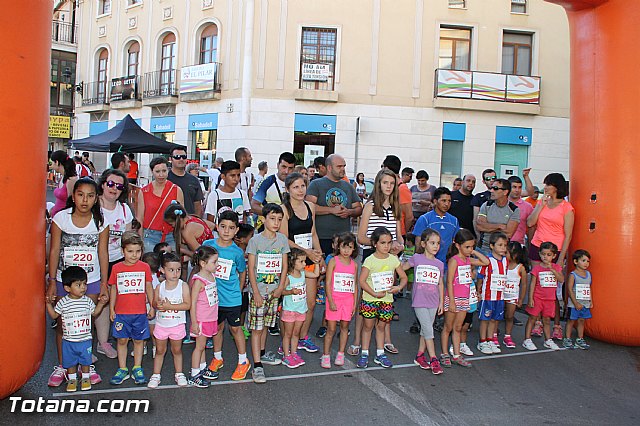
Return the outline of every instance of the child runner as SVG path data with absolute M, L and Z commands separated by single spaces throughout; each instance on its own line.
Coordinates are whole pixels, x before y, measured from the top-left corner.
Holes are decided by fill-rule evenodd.
M 447 286 L 444 298 L 445 322 L 441 336 L 441 343 L 442 353 L 440 357 L 440 362 L 443 367 L 451 367 L 452 363 L 451 359 L 447 352 L 449 336 L 452 333 L 453 351 L 453 362 L 464 367 L 470 367 L 471 363 L 465 360 L 460 353 L 460 331 L 471 304 L 477 303 L 477 293 L 470 291 L 476 287 L 473 283 L 472 267 L 484 266 L 489 264 L 489 260 L 482 254 L 474 249 L 475 245 L 475 239 L 472 233 L 466 229 L 461 229 L 454 238 L 454 243 L 450 247 L 448 255 L 448 265 Z
M 186 312 L 191 306 L 191 298 L 188 285 L 180 279 L 182 271 L 182 264 L 178 255 L 171 253 L 161 255 L 161 269 L 166 278 L 154 291 L 154 306 L 156 310 L 156 325 L 154 329 L 157 350 L 154 360 L 154 373 L 150 378 L 148 388 L 157 388 L 161 381 L 161 372 L 168 343 L 170 344 L 174 362 L 175 373 L 174 377 L 177 385 L 183 387 L 189 385 L 183 372 L 182 341 L 186 334 L 185 326 L 186 320 Z
M 49 302 L 55 303 L 67 294 L 63 286 L 61 272 L 71 266 L 80 266 L 87 272 L 88 282 L 86 294 L 96 305 L 99 297 L 107 297 L 108 246 L 109 228 L 104 223 L 98 196 L 98 186 L 91 178 L 81 178 L 74 182 L 72 196 L 68 199 L 66 207 L 53 217 L 48 267 L 49 271 L 49 285 L 46 292 Z M 56 334 L 59 365 L 55 366 L 48 383 L 49 386 L 60 386 L 66 379 L 66 370 L 61 366 L 62 360 L 62 343 L 63 331 L 61 327 L 56 327 Z M 90 365 L 91 384 L 97 384 L 101 382 L 101 378 L 95 371 L 94 367 Z
M 307 303 L 306 284 L 305 277 L 316 278 L 318 275 L 319 265 L 315 264 L 313 271 L 305 273 L 306 262 L 307 258 L 303 250 L 296 248 L 291 248 L 288 261 L 288 269 L 289 273 L 285 279 L 283 293 L 283 310 L 281 316 L 284 328 L 283 344 L 284 357 L 281 362 L 290 368 L 296 368 L 306 363 L 297 353 L 300 331 L 306 319 L 306 313 L 308 308 Z
M 593 306 L 591 294 L 591 274 L 587 269 L 589 268 L 591 256 L 587 250 L 579 249 L 574 252 L 573 257 L 573 262 L 575 266 L 575 270 L 571 272 L 568 278 L 568 296 L 569 294 L 568 306 L 570 309 L 570 316 L 566 326 L 565 336 L 563 343 L 564 348 L 589 349 L 590 345 L 584 340 L 584 328 L 585 320 L 592 317 L 590 310 Z M 577 320 L 577 338 L 574 345 L 573 345 L 571 336 Z
M 205 241 L 204 245 L 214 248 L 219 254 L 215 275 L 219 300 L 219 306 L 217 319 L 218 331 L 214 338 L 214 357 L 209 366 L 209 371 L 217 373 L 224 365 L 222 354 L 225 320 L 228 324 L 238 352 L 238 363 L 232 375 L 232 380 L 244 380 L 250 368 L 250 364 L 247 359 L 245 338 L 241 328 L 242 289 L 244 286 L 246 274 L 246 264 L 243 251 L 235 244 L 233 240 L 238 230 L 238 216 L 233 212 L 227 211 L 220 214 L 218 220 L 218 239 Z M 208 378 L 209 372 L 205 372 L 204 378 Z
M 201 246 L 194 252 L 192 259 L 193 271 L 190 279 L 191 287 L 191 301 L 190 316 L 191 320 L 190 333 L 195 339 L 195 347 L 192 353 L 191 364 L 191 373 L 188 384 L 201 388 L 209 388 L 209 380 L 214 380 L 218 378 L 217 370 L 208 372 L 205 355 L 205 351 L 207 340 L 218 333 L 219 293 L 218 282 L 214 276 L 219 259 L 217 250 L 213 247 Z
M 148 318 L 153 318 L 155 314 L 153 306 L 147 311 L 147 303 L 152 304 L 153 300 L 152 276 L 149 265 L 140 260 L 144 244 L 142 237 L 134 231 L 126 231 L 122 237 L 123 261 L 113 266 L 109 279 L 111 304 L 110 305 L 110 317 L 113 323 L 112 334 L 117 340 L 118 362 L 119 368 L 109 382 L 113 385 L 119 385 L 130 376 L 126 362 L 128 341 L 132 338 L 134 349 L 134 365 L 131 371 L 135 384 L 143 384 L 147 381 L 141 366 L 142 361 L 144 340 L 150 337 Z
M 350 233 L 343 233 L 338 235 L 334 249 L 334 257 L 329 260 L 327 268 L 325 285 L 326 295 L 325 315 L 327 322 L 327 332 L 324 339 L 324 350 L 321 359 L 321 368 L 331 368 L 331 362 L 330 355 L 332 342 L 338 323 L 340 324 L 340 333 L 338 350 L 335 360 L 335 365 L 340 366 L 344 365 L 344 353 L 348 341 L 349 327 L 350 322 L 356 310 L 356 295 L 359 290 L 357 283 L 357 265 L 354 260 L 358 255 L 358 249 L 354 235 Z
M 360 306 L 360 313 L 363 317 L 364 321 L 362 333 L 362 348 L 360 357 L 357 363 L 357 368 L 368 368 L 369 346 L 371 338 L 371 332 L 375 326 L 376 332 L 376 356 L 373 361 L 385 368 L 392 368 L 392 363 L 384 352 L 384 336 L 386 324 L 392 320 L 393 314 L 393 296 L 403 289 L 407 283 L 407 278 L 398 258 L 390 253 L 392 242 L 392 234 L 387 228 L 377 227 L 371 235 L 370 239 L 375 252 L 364 260 L 360 276 L 359 283 L 363 290 L 362 300 Z M 400 279 L 399 285 L 395 285 L 395 271 Z
M 97 306 L 86 296 L 87 286 L 87 272 L 79 266 L 70 266 L 62 272 L 63 287 L 68 294 L 59 300 L 54 307 L 52 299 L 46 298 L 46 307 L 51 319 L 61 318 L 63 332 L 62 349 L 62 367 L 66 369 L 68 374 L 67 392 L 77 392 L 77 366 L 81 365 L 82 372 L 81 387 L 83 391 L 91 389 L 90 372 L 90 366 L 92 362 L 91 316 L 96 317 L 100 314 L 107 302 L 106 295 L 100 298 Z
M 503 340 L 505 347 L 510 348 L 515 348 L 516 346 L 511 336 L 514 323 L 514 316 L 516 307 L 521 307 L 523 303 L 526 289 L 529 266 L 529 260 L 524 248 L 518 241 L 512 241 L 508 243 L 507 252 L 508 267 L 507 276 L 507 282 L 505 286 L 504 296 L 505 306 L 505 334 Z
M 249 305 L 249 328 L 251 332 L 251 341 L 254 364 L 252 376 L 255 383 L 265 383 L 266 381 L 263 365 L 277 365 L 281 362 L 272 351 L 265 352 L 267 333 L 266 328 L 275 326 L 277 319 L 277 309 L 287 271 L 287 255 L 290 251 L 287 239 L 283 234 L 279 233 L 280 226 L 283 219 L 283 210 L 278 204 L 268 203 L 262 208 L 262 215 L 264 219 L 264 230 L 251 239 L 247 247 L 249 277 L 251 288 L 251 297 Z
M 422 232 L 419 243 L 423 253 L 415 254 L 402 264 L 404 269 L 414 268 L 414 283 L 412 293 L 412 306 L 420 324 L 420 336 L 418 352 L 414 362 L 423 369 L 431 369 L 433 374 L 437 375 L 443 372 L 435 352 L 433 324 L 436 317 L 444 312 L 444 286 L 443 282 L 444 270 L 444 263 L 435 257 L 440 249 L 440 234 L 429 227 Z M 426 350 L 428 358 L 424 355 Z
M 532 351 L 538 349 L 531 339 L 531 331 L 536 319 L 540 314 L 542 317 L 545 338 L 544 347 L 555 350 L 559 349 L 558 345 L 552 339 L 550 324 L 550 319 L 554 317 L 555 313 L 556 290 L 559 282 L 564 280 L 561 270 L 561 266 L 552 262 L 558 252 L 557 246 L 551 242 L 543 242 L 540 246 L 539 254 L 542 262 L 532 268 L 532 279 L 529 291 L 529 302 L 526 310 L 529 315 L 525 331 L 525 339 L 522 345 L 525 348 Z
M 482 278 L 481 290 L 480 294 L 482 299 L 478 310 L 479 314 L 480 326 L 479 328 L 480 340 L 477 346 L 480 351 L 485 354 L 494 354 L 501 353 L 497 336 L 498 321 L 504 320 L 504 305 L 503 294 L 507 279 L 508 262 L 506 256 L 507 251 L 508 237 L 503 232 L 493 232 L 489 238 L 489 245 L 491 252 L 489 256 L 489 264 L 481 268 L 480 274 Z
M 221 167 L 220 182 L 211 182 L 211 189 L 207 199 L 206 208 L 205 212 L 207 220 L 218 224 L 220 214 L 225 211 L 231 211 L 237 214 L 239 222 L 246 223 L 248 215 L 251 209 L 249 199 L 245 191 L 237 188 L 240 181 L 240 173 L 241 167 L 238 162 L 229 160 L 222 163 Z
M 149 265 L 152 275 L 152 287 L 154 291 L 160 283 L 159 274 L 160 276 L 160 255 L 156 253 L 152 252 L 148 252 L 143 254 L 141 260 Z M 149 320 L 149 332 L 153 343 L 152 350 L 152 357 L 155 358 L 156 348 L 155 337 L 153 337 L 153 332 L 155 327 L 156 321 L 155 317 Z M 143 353 L 145 356 L 147 353 L 147 346 L 145 342 Z M 149 311 L 151 305 L 147 303 L 147 311 Z M 134 351 L 131 351 L 130 355 L 133 357 L 134 355 Z
M 235 244 L 243 251 L 245 259 L 245 264 L 248 260 L 248 256 L 246 250 L 248 243 L 254 234 L 254 227 L 248 224 L 243 224 L 241 223 L 234 239 Z M 242 291 L 241 318 L 240 316 L 241 328 L 245 336 L 245 341 L 250 337 L 250 333 L 246 327 L 245 322 L 249 304 L 249 292 L 250 286 L 248 272 L 244 282 L 241 281 Z

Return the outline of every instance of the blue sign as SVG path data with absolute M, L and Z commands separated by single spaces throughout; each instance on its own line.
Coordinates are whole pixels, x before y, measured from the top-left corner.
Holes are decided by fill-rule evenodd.
M 295 114 L 294 131 L 298 132 L 315 133 L 325 133 L 336 134 L 336 116 L 309 114 Z
M 530 128 L 515 127 L 503 126 L 496 126 L 496 143 L 518 145 L 523 145 L 530 146 L 532 141 L 532 129 Z
M 466 124 L 462 123 L 457 123 L 443 122 L 443 133 L 442 140 L 453 141 L 464 141 L 466 134 Z
M 89 136 L 91 136 L 99 134 L 104 132 L 108 130 L 108 121 L 102 121 L 98 122 L 91 122 L 90 125 L 89 132 Z
M 168 116 L 164 117 L 155 117 L 151 118 L 150 129 L 150 133 L 156 133 L 175 132 L 175 116 Z
M 138 119 L 134 119 L 134 120 L 138 125 L 139 126 L 141 127 L 142 125 L 141 119 L 139 117 Z M 117 120 L 116 123 L 116 125 L 120 123 L 123 120 Z
M 217 129 L 218 125 L 218 113 L 206 113 L 204 114 L 193 114 L 189 115 L 189 121 L 188 130 L 192 131 L 205 130 L 213 130 Z

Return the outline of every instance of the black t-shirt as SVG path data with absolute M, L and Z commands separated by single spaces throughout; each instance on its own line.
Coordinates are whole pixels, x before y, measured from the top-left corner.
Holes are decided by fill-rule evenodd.
M 480 208 L 485 202 L 491 199 L 490 194 L 491 196 L 491 192 L 487 189 L 486 191 L 476 194 L 473 198 L 471 202 L 471 206 Z
M 472 194 L 468 195 L 463 194 L 458 190 L 451 192 L 451 207 L 448 213 L 449 213 L 458 219 L 459 225 L 462 228 L 468 229 L 475 235 L 473 224 L 473 211 L 472 200 L 476 198 Z
M 180 187 L 183 192 L 184 198 L 184 206 L 188 214 L 194 214 L 195 210 L 194 203 L 203 200 L 203 195 L 199 180 L 199 179 L 187 172 L 184 176 L 178 176 L 171 170 L 168 175 L 168 180 Z

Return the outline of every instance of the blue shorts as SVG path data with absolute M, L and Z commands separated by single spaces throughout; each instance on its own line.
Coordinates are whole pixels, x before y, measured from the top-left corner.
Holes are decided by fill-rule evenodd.
M 114 338 L 130 338 L 134 340 L 144 340 L 150 338 L 149 326 L 149 322 L 146 314 L 116 314 L 115 320 L 113 321 L 112 334 Z
M 484 321 L 493 320 L 500 321 L 504 319 L 504 300 L 496 301 L 488 301 L 484 300 L 480 302 L 478 310 L 479 320 Z
M 88 366 L 92 364 L 92 340 L 90 339 L 79 342 L 73 342 L 62 339 L 62 365 L 65 369 L 77 366 L 79 364 L 82 366 Z
M 570 315 L 569 319 L 572 320 L 584 319 L 588 319 L 592 318 L 592 314 L 591 313 L 590 308 L 583 307 L 583 308 L 579 310 L 575 307 L 571 307 L 570 310 Z

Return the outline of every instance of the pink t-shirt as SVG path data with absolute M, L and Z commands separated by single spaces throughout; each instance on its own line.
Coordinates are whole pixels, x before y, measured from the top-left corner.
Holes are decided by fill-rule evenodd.
M 194 274 L 192 280 L 197 280 L 201 281 L 203 286 L 201 290 L 198 295 L 196 303 L 196 320 L 199 322 L 212 322 L 217 321 L 218 317 L 218 306 L 217 302 L 214 306 L 210 306 L 204 287 L 204 286 L 213 283 L 196 274 Z M 213 284 L 215 287 L 215 280 Z
M 536 282 L 534 290 L 534 299 L 545 300 L 556 300 L 556 290 L 559 284 L 558 284 L 554 277 L 553 277 L 547 273 L 546 276 L 540 277 L 540 273 L 545 272 L 550 272 L 552 269 L 546 268 L 540 264 L 533 267 L 531 274 L 536 277 Z M 559 272 L 563 271 L 562 270 L 559 264 L 552 264 L 553 269 Z M 556 281 L 556 285 L 549 284 L 554 281 Z
M 333 258 L 335 261 L 335 267 L 333 273 L 332 283 L 333 285 L 332 289 L 333 291 L 332 296 L 334 301 L 339 300 L 345 300 L 353 301 L 355 294 L 350 292 L 338 291 L 335 290 L 335 282 L 336 284 L 335 274 L 340 273 L 346 274 L 350 274 L 354 276 L 354 281 L 357 277 L 356 270 L 356 264 L 352 258 L 349 265 L 344 265 L 337 256 Z
M 561 250 L 565 237 L 564 230 L 564 216 L 569 212 L 574 211 L 573 206 L 568 202 L 563 200 L 559 205 L 554 208 L 550 208 L 546 205 L 542 207 L 536 224 L 537 228 L 532 240 L 532 244 L 538 247 L 544 242 L 549 241 L 554 243 Z
M 461 298 L 469 298 L 470 294 L 470 287 L 471 283 L 465 284 L 460 282 L 460 277 L 461 267 L 468 267 L 467 270 L 470 275 L 471 267 L 471 261 L 469 257 L 465 259 L 458 255 L 453 257 L 457 263 L 457 267 L 454 273 L 453 285 L 454 297 Z
M 527 227 L 526 221 L 529 216 L 533 211 L 533 207 L 527 202 L 520 198 L 519 200 L 515 202 L 511 200 L 518 207 L 520 214 L 520 221 L 516 230 L 512 236 L 510 240 L 519 242 L 520 244 L 524 244 L 524 238 L 526 233 Z

